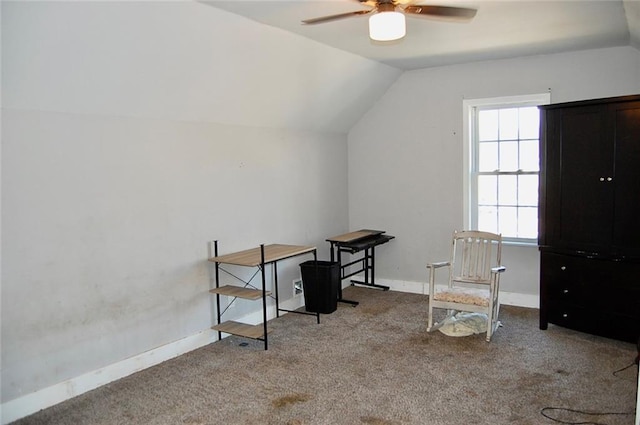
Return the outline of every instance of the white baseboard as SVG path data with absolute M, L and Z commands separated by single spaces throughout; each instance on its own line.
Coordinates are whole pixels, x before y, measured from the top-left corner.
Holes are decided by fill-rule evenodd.
M 217 331 L 209 329 L 179 340 L 162 346 L 116 363 L 34 392 L 4 403 L 0 407 L 0 416 L 2 425 L 12 422 L 107 384 L 114 381 L 207 345 L 218 340 Z M 298 296 L 279 304 L 281 309 L 294 310 L 304 305 L 304 297 Z M 261 310 L 237 320 L 254 325 L 263 321 Z M 267 317 L 271 319 L 277 316 L 275 305 L 267 306 Z M 223 338 L 229 335 L 223 333 Z M 281 316 L 287 312 L 280 312 Z
M 500 303 L 503 305 L 510 305 L 529 308 L 539 308 L 539 295 L 515 293 L 500 290 Z M 376 278 L 375 283 L 380 285 L 389 286 L 390 290 L 402 292 L 422 294 L 428 292 L 428 288 L 427 283 L 412 281 L 405 281 Z M 364 276 L 355 275 L 352 279 L 364 281 Z M 343 287 L 350 284 L 348 280 L 343 281 Z M 436 285 L 439 287 L 442 285 Z
M 217 340 L 217 332 L 210 330 L 206 330 L 196 334 L 151 350 L 116 363 L 34 392 L 1 404 L 1 417 L 3 425 L 27 416 L 41 410 L 142 370 L 201 347 Z
M 209 329 L 182 339 L 148 351 L 116 363 L 6 402 L 0 405 L 0 415 L 2 425 L 12 422 L 69 399 L 173 358 L 202 347 L 218 340 L 216 331 Z M 501 304 L 537 308 L 539 304 L 539 296 L 501 292 Z M 376 283 L 388 286 L 395 291 L 414 293 L 422 293 L 422 282 L 417 282 L 377 279 Z M 298 296 L 281 303 L 280 307 L 289 310 L 294 310 L 304 305 L 304 300 L 302 296 Z M 262 322 L 262 313 L 259 311 L 239 319 L 246 323 L 256 324 Z M 275 305 L 269 305 L 267 309 L 267 316 L 270 320 L 276 316 Z M 349 282 L 345 280 L 342 287 L 348 286 Z

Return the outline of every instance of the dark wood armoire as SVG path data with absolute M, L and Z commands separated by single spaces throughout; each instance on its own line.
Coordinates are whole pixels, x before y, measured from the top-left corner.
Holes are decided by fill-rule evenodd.
M 548 105 L 541 107 L 541 135 L 540 156 L 541 160 L 539 209 L 540 289 L 540 329 L 546 329 L 549 323 L 597 335 L 634 342 L 638 341 L 640 333 L 640 95 L 628 96 Z

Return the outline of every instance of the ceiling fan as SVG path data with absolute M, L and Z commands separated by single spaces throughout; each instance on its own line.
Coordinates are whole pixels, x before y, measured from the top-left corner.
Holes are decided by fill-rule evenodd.
M 302 24 L 317 24 L 347 18 L 371 14 L 369 21 L 369 36 L 376 41 L 391 41 L 400 39 L 406 34 L 405 15 L 410 16 L 440 18 L 458 21 L 469 21 L 476 15 L 477 9 L 458 7 L 412 4 L 414 0 L 353 0 L 373 8 L 369 10 L 362 10 L 302 20 Z

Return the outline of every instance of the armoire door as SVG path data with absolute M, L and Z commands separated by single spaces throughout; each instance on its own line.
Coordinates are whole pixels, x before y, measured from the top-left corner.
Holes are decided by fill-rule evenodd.
M 613 238 L 613 248 L 616 253 L 622 253 L 626 256 L 640 258 L 640 121 L 640 102 L 625 102 L 610 105 L 610 115 L 614 131 L 612 135 L 615 145 L 614 195 Z
M 613 162 L 614 154 L 613 145 L 607 133 L 607 121 L 602 105 L 568 108 L 555 111 L 560 122 L 557 129 L 560 145 L 559 217 L 559 229 L 556 233 L 557 238 L 552 244 L 565 248 L 598 251 L 603 247 L 607 247 L 611 244 L 612 232 L 611 224 L 613 199 Z

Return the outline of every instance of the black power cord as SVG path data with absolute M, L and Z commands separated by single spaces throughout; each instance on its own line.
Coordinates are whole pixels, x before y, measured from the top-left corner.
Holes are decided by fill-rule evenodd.
M 585 421 L 567 421 L 561 420 L 550 416 L 545 412 L 550 411 L 562 411 L 566 412 L 582 414 L 590 416 L 630 416 L 635 415 L 635 411 L 633 412 L 589 412 L 566 408 L 552 407 L 544 407 L 541 411 L 542 416 L 551 420 L 558 423 L 572 425 L 607 425 L 601 422 Z
M 617 377 L 617 373 L 619 373 L 632 367 L 638 364 L 638 360 L 634 361 L 634 362 L 624 367 L 613 372 L 612 374 Z
M 581 414 L 589 416 L 632 416 L 636 414 L 636 411 L 630 412 L 589 412 L 566 408 L 554 407 L 543 407 L 540 412 L 542 416 L 555 422 L 568 425 L 608 425 L 602 422 L 584 421 L 568 421 L 562 420 L 552 417 L 547 414 L 548 411 L 557 411 Z M 638 345 L 639 354 L 634 361 L 634 362 L 624 367 L 613 372 L 614 377 L 618 373 L 630 368 L 635 365 L 637 365 L 640 357 L 640 339 Z

